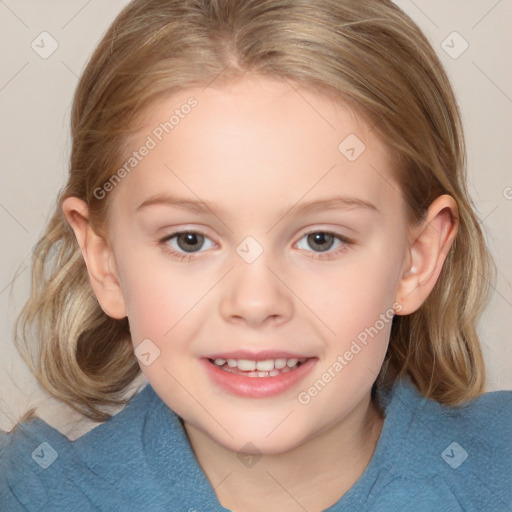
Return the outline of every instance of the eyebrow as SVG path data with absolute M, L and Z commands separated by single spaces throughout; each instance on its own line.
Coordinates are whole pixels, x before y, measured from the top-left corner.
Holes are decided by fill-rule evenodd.
M 329 198 L 297 203 L 284 208 L 280 213 L 279 217 L 284 217 L 293 211 L 294 215 L 298 215 L 326 210 L 351 210 L 357 208 L 363 208 L 374 212 L 379 213 L 378 208 L 370 202 L 359 198 L 347 196 L 336 196 Z M 213 203 L 205 200 L 196 200 L 178 197 L 168 194 L 160 193 L 150 197 L 142 202 L 134 211 L 138 212 L 142 211 L 149 207 L 156 205 L 163 205 L 182 209 L 199 213 L 213 213 L 214 215 L 221 216 L 225 215 L 225 211 Z

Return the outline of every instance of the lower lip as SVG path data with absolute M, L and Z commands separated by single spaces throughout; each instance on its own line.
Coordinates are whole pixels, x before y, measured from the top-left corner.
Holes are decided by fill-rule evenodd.
M 296 385 L 308 375 L 316 363 L 317 358 L 311 358 L 296 369 L 273 377 L 248 377 L 241 375 L 230 373 L 211 363 L 206 359 L 201 360 L 205 366 L 209 376 L 218 386 L 232 394 L 243 397 L 256 398 L 263 398 L 275 396 L 285 392 Z

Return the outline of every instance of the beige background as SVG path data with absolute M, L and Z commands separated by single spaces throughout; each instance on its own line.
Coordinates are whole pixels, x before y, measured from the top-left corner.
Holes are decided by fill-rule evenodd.
M 0 428 L 9 429 L 18 416 L 31 406 L 37 406 L 39 415 L 73 439 L 93 425 L 43 394 L 15 350 L 12 341 L 13 320 L 27 296 L 30 284 L 29 265 L 32 248 L 40 236 L 57 194 L 65 179 L 69 154 L 69 118 L 72 96 L 79 75 L 101 35 L 127 0 L 68 0 L 2 0 L 0 4 L 0 89 L 2 164 L 0 174 L 0 227 L 2 240 L 0 278 Z M 493 297 L 480 323 L 484 352 L 489 371 L 488 390 L 512 388 L 512 350 L 511 346 L 512 310 L 511 261 L 512 175 L 510 171 L 512 159 L 512 105 L 511 36 L 512 0 L 397 0 L 398 4 L 421 26 L 438 52 L 451 78 L 463 112 L 468 148 L 470 190 L 474 199 L 499 271 Z M 53 54 L 44 59 L 31 46 L 33 41 L 41 54 L 58 44 Z M 36 45 L 44 37 L 44 49 Z

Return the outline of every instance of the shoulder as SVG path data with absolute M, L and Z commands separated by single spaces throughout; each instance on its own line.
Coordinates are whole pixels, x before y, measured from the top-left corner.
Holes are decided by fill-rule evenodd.
M 44 480 L 44 471 L 54 464 L 55 460 L 66 452 L 66 446 L 69 442 L 67 438 L 38 418 L 18 425 L 12 432 L 0 432 L 0 510 L 7 510 L 15 512 L 19 510 L 39 510 L 38 507 L 47 503 L 48 497 Z M 55 469 L 59 467 L 56 465 L 52 473 L 57 478 L 61 478 L 63 474 L 56 475 Z
M 155 394 L 144 390 L 132 398 L 125 408 L 106 422 L 96 427 L 74 442 L 39 418 L 19 424 L 11 433 L 0 432 L 0 510 L 7 510 L 11 512 L 49 510 L 55 511 L 66 510 L 76 510 L 91 511 L 100 509 L 95 502 L 109 496 L 119 502 L 120 498 L 112 487 L 96 473 L 94 467 L 97 461 L 109 460 L 109 455 L 121 451 L 126 448 L 125 444 L 133 443 L 141 424 L 144 420 L 144 404 Z
M 436 493 L 444 492 L 460 504 L 463 510 L 490 510 L 490 504 L 494 504 L 494 510 L 512 510 L 512 391 L 489 392 L 461 406 L 449 407 L 422 396 L 410 380 L 406 379 L 396 385 L 386 412 L 388 421 L 387 429 L 394 432 L 389 437 L 389 445 L 394 447 L 391 457 L 395 473 L 403 475 L 411 475 L 425 482 L 435 482 Z
M 495 463 L 493 467 L 503 461 L 507 464 L 511 464 L 512 457 L 512 391 L 498 391 L 485 393 L 473 400 L 459 406 L 451 407 L 423 397 L 416 391 L 416 397 L 409 402 L 417 405 L 417 416 L 416 421 L 422 423 L 434 437 L 452 437 L 454 441 L 461 440 L 460 447 L 465 442 L 469 461 L 470 454 L 473 458 L 491 456 Z M 455 465 L 452 461 L 451 468 Z
M 448 406 L 422 396 L 410 380 L 405 379 L 397 385 L 397 389 L 393 395 L 392 404 L 399 409 L 408 410 L 411 414 L 411 420 L 422 423 L 438 434 L 449 431 L 452 435 L 459 435 L 470 441 L 479 441 L 489 433 L 488 442 L 499 445 L 505 442 L 507 433 L 512 434 L 512 391 L 508 390 L 484 393 L 475 399 L 458 406 Z

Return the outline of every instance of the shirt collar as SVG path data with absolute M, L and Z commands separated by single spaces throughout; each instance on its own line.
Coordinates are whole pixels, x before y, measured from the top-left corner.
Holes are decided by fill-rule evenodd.
M 184 503 L 212 504 L 210 510 L 227 511 L 220 505 L 213 489 L 196 459 L 180 418 L 161 400 L 149 384 L 140 393 L 140 399 L 147 404 L 148 411 L 143 429 L 143 450 L 147 466 L 151 468 L 154 478 L 165 481 L 166 485 L 170 485 Z M 384 466 L 392 467 L 397 460 L 391 447 L 394 439 L 404 439 L 418 403 L 423 398 L 408 377 L 396 380 L 389 389 L 377 389 L 377 400 L 385 415 L 385 421 L 374 454 L 367 467 L 356 483 L 329 511 L 337 511 L 339 506 L 343 505 L 343 511 L 352 502 L 360 505 L 360 497 L 369 494 Z M 215 503 L 219 508 L 211 508 Z

